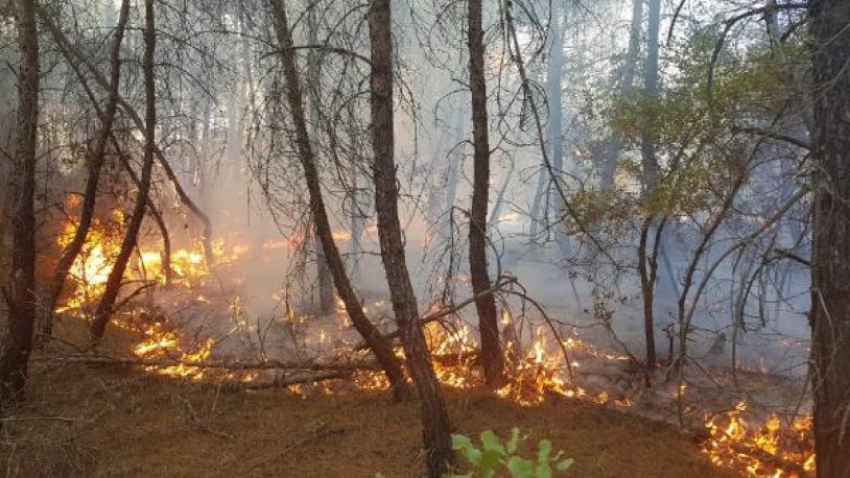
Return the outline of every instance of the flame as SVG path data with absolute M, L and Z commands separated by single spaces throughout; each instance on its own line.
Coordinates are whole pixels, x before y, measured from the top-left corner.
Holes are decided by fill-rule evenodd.
M 179 337 L 172 331 L 166 329 L 162 323 L 156 322 L 151 325 L 144 331 L 145 339 L 134 347 L 133 353 L 138 357 L 146 359 L 157 358 L 166 358 L 173 359 L 178 363 L 170 366 L 147 366 L 146 370 L 163 375 L 176 378 L 190 378 L 197 381 L 204 377 L 204 369 L 192 364 L 201 364 L 210 357 L 215 340 L 209 338 L 192 350 L 184 351 L 181 347 Z
M 812 416 L 807 416 L 797 419 L 787 427 L 783 427 L 780 417 L 773 412 L 760 426 L 752 427 L 743 416 L 747 410 L 747 402 L 740 402 L 731 411 L 711 417 L 704 422 L 710 436 L 702 448 L 715 465 L 744 473 L 748 476 L 795 477 L 814 472 L 815 456 L 811 440 Z
M 65 299 L 64 305 L 57 310 L 61 312 L 85 312 L 86 307 L 96 302 L 102 296 L 107 281 L 120 250 L 123 237 L 121 226 L 124 214 L 116 209 L 109 218 L 101 220 L 97 218 L 93 219 L 85 242 L 69 271 L 69 277 L 72 282 L 71 295 Z M 210 275 L 201 244 L 197 243 L 190 248 L 172 250 L 171 259 L 172 278 L 174 282 L 182 284 L 188 289 L 195 288 Z M 148 281 L 153 280 L 164 285 L 167 280 L 160 246 L 146 246 L 139 243 L 137 260 L 128 267 L 127 274 L 134 279 Z M 242 244 L 233 245 L 231 254 L 226 254 L 223 239 L 217 239 L 213 244 L 213 254 L 218 265 L 234 261 L 250 250 L 249 246 Z M 78 226 L 69 220 L 57 238 L 57 244 L 64 249 L 72 242 Z M 69 201 L 71 208 L 75 201 Z
M 785 425 L 775 413 L 754 427 L 752 418 L 744 419 L 748 406 L 742 401 L 731 411 L 706 419 L 705 424 L 709 437 L 703 448 L 714 464 L 753 476 L 791 477 L 814 471 L 815 459 L 811 438 L 812 418 L 808 416 Z M 604 390 L 585 390 L 569 380 L 568 370 L 582 365 L 572 354 L 570 363 L 566 364 L 562 351 L 580 352 L 579 356 L 611 361 L 628 361 L 629 357 L 605 352 L 573 336 L 559 343 L 554 341 L 543 327 L 536 328 L 528 339 L 517 336 L 510 310 L 504 308 L 500 325 L 513 333 L 506 335 L 503 350 L 508 383 L 496 392 L 498 396 L 524 406 L 538 405 L 553 396 L 583 398 L 596 403 L 624 407 L 635 406 L 629 397 L 617 397 Z M 121 211 L 114 211 L 110 217 L 93 221 L 86 243 L 69 271 L 74 287 L 62 310 L 82 311 L 101 296 L 121 244 L 121 225 L 124 219 Z M 483 382 L 476 333 L 466 322 L 459 321 L 454 328 L 434 321 L 424 328 L 437 377 L 444 386 L 462 390 L 475 387 Z M 171 361 L 145 367 L 151 372 L 167 376 L 199 380 L 210 374 L 203 365 L 210 357 L 217 342 L 211 338 L 187 345 L 181 336 L 160 321 L 144 326 L 142 339 L 133 349 L 134 355 L 145 360 Z M 211 303 L 199 290 L 210 274 L 200 243 L 188 248 L 173 250 L 171 258 L 173 281 L 192 291 L 196 301 Z M 140 244 L 137 262 L 127 273 L 141 279 L 165 283 L 163 257 L 159 247 Z M 312 345 L 324 350 L 350 346 L 338 337 L 352 325 L 341 300 L 336 297 L 337 330 L 323 328 L 312 335 Z M 252 251 L 247 243 L 219 238 L 213 242 L 213 254 L 217 263 L 235 262 Z M 353 373 L 354 386 L 366 390 L 383 390 L 390 386 L 382 372 L 370 370 L 360 370 Z M 306 238 L 303 234 L 277 240 L 269 239 L 262 244 L 263 251 L 302 246 Z M 244 321 L 243 298 L 234 294 L 227 306 L 232 317 Z M 72 241 L 77 226 L 68 221 L 57 239 L 58 245 L 65 247 Z M 388 304 L 380 301 L 363 308 L 367 311 L 383 311 Z M 230 377 L 245 381 L 258 380 L 258 372 Z M 334 232 L 336 240 L 350 239 L 350 232 Z M 427 313 L 434 313 L 442 309 L 443 305 L 433 304 Z M 274 293 L 275 301 L 285 302 L 285 294 Z M 684 395 L 687 391 L 684 384 L 673 395 Z M 457 281 L 466 284 L 470 278 L 463 274 Z M 294 321 L 307 322 L 308 317 L 292 317 Z M 395 354 L 403 359 L 402 348 L 396 347 Z M 310 387 L 291 387 L 304 393 Z

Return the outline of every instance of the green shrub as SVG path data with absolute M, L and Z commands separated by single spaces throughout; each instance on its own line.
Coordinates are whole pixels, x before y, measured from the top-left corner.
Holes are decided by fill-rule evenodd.
M 518 455 L 517 451 L 520 440 L 520 432 L 518 428 L 514 428 L 508 441 L 504 445 L 491 429 L 480 434 L 481 448 L 477 448 L 468 437 L 458 434 L 452 435 L 452 444 L 454 449 L 469 462 L 472 467 L 472 472 L 464 475 L 446 475 L 446 478 L 467 478 L 478 477 L 489 478 L 494 476 L 498 470 L 507 470 L 512 478 L 549 478 L 553 476 L 553 472 L 560 472 L 565 471 L 573 465 L 574 460 L 570 458 L 562 458 L 562 451 L 552 456 L 552 445 L 550 441 L 545 439 L 538 441 L 537 456 L 533 459 L 524 458 Z

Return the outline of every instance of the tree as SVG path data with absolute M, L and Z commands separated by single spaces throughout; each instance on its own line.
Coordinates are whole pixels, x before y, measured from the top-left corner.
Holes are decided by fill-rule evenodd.
M 850 477 L 850 440 L 846 434 L 850 429 L 850 331 L 850 275 L 850 121 L 847 116 L 850 106 L 850 73 L 846 67 L 850 59 L 850 33 L 846 30 L 850 19 L 850 3 L 842 0 L 813 0 L 809 2 L 810 30 L 812 45 L 811 78 L 813 82 L 813 156 L 816 164 L 814 176 L 814 221 L 811 275 L 812 279 L 810 321 L 812 332 L 811 355 L 811 371 L 814 401 L 814 427 L 817 473 L 819 477 Z
M 117 110 L 119 94 L 120 72 L 120 51 L 125 29 L 129 16 L 129 0 L 122 0 L 118 22 L 114 35 L 110 58 L 111 72 L 107 103 L 100 118 L 102 125 L 93 148 L 89 151 L 88 166 L 89 170 L 78 225 L 72 240 L 63 252 L 55 269 L 48 291 L 46 314 L 41 333 L 47 339 L 52 333 L 52 313 L 58 301 L 71 267 L 83 248 L 94 216 L 99 182 L 108 144 L 113 132 L 113 125 Z
M 634 80 L 638 58 L 640 52 L 641 26 L 643 22 L 643 9 L 645 0 L 633 0 L 633 7 L 630 28 L 628 50 L 621 71 L 618 88 L 618 95 L 621 100 L 628 100 L 632 98 L 634 87 Z M 610 190 L 614 185 L 614 179 L 617 166 L 618 157 L 621 151 L 623 138 L 619 130 L 615 128 L 607 142 L 603 157 L 603 167 L 600 177 L 600 187 L 604 190 Z
M 20 64 L 18 125 L 13 186 L 13 243 L 11 276 L 4 282 L 2 291 L 9 309 L 9 322 L 7 339 L 0 360 L 0 404 L 22 399 L 28 373 L 28 361 L 32 350 L 36 303 L 36 227 L 35 192 L 37 153 L 36 149 L 39 112 L 39 87 L 40 68 L 38 36 L 35 15 L 36 3 L 28 0 L 15 0 L 13 6 L 21 56 Z
M 657 275 L 657 262 L 660 252 L 664 220 L 657 227 L 653 226 L 655 215 L 651 213 L 642 218 L 641 235 L 638 251 L 638 269 L 640 278 L 644 309 L 644 324 L 646 355 L 646 367 L 649 371 L 654 369 L 657 361 L 654 328 L 654 298 Z M 644 68 L 644 93 L 649 100 L 659 96 L 659 33 L 661 14 L 661 0 L 649 0 L 649 21 L 647 31 L 647 56 Z M 660 174 L 656 148 L 657 137 L 649 126 L 641 133 L 642 183 L 645 198 L 657 186 Z M 647 254 L 648 243 L 647 238 L 655 231 L 652 254 Z
M 286 94 L 295 128 L 297 150 L 309 193 L 309 206 L 322 251 L 337 289 L 354 326 L 364 339 L 383 369 L 390 383 L 395 398 L 400 399 L 404 390 L 404 376 L 399 360 L 395 357 L 391 345 L 363 312 L 363 306 L 356 294 L 347 275 L 341 256 L 334 240 L 322 193 L 315 155 L 308 131 L 301 83 L 295 59 L 295 53 L 284 0 L 272 0 L 271 4 L 274 17 L 274 26 L 280 49 L 280 56 L 283 63 L 286 87 Z
M 498 319 L 494 295 L 485 293 L 491 286 L 487 265 L 487 217 L 490 175 L 490 148 L 489 144 L 486 85 L 484 74 L 484 53 L 482 21 L 482 0 L 468 0 L 468 26 L 469 72 L 471 95 L 474 156 L 474 173 L 469 232 L 469 257 L 471 280 L 473 292 L 477 297 L 475 302 L 478 315 L 481 341 L 481 358 L 484 369 L 486 382 L 491 389 L 501 388 L 505 382 L 503 357 L 499 339 Z
M 144 81 L 145 103 L 144 135 L 145 139 L 143 163 L 139 189 L 136 196 L 136 202 L 118 255 L 108 277 L 103 296 L 98 304 L 90 330 L 91 339 L 93 344 L 99 343 L 103 336 L 107 325 L 113 312 L 113 308 L 122 284 L 123 277 L 131 255 L 137 244 L 138 236 L 146 211 L 151 183 L 156 144 L 156 87 L 154 73 L 154 57 L 156 42 L 156 36 L 153 0 L 145 0 L 145 26 L 143 31 L 144 53 L 142 64 Z
M 393 50 L 390 0 L 373 0 L 370 4 L 368 19 L 371 42 L 370 96 L 372 124 L 373 174 L 381 256 L 390 290 L 392 304 L 410 372 L 421 399 L 424 441 L 428 477 L 438 478 L 448 471 L 456 460 L 451 446 L 451 426 L 419 320 L 418 306 L 406 264 L 404 248 L 398 214 L 398 189 L 394 156 L 393 69 Z

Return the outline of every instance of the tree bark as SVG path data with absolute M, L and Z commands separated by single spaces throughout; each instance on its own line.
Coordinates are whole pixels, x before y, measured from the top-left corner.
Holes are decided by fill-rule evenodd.
M 111 74 L 106 107 L 100 118 L 102 124 L 100 133 L 96 139 L 94 149 L 89 152 L 89 169 L 79 223 L 71 242 L 65 249 L 55 269 L 49 288 L 46 308 L 46 316 L 40 333 L 47 339 L 52 335 L 52 315 L 63 289 L 70 269 L 83 247 L 87 237 L 94 215 L 99 181 L 108 143 L 117 111 L 120 76 L 120 59 L 121 45 L 129 15 L 129 0 L 122 0 L 118 22 L 115 32 L 110 56 Z
M 850 117 L 850 74 L 846 66 L 850 58 L 850 33 L 846 30 L 850 20 L 850 3 L 843 0 L 813 0 L 809 3 L 810 27 L 813 52 L 812 64 L 814 130 L 813 135 L 814 179 L 814 207 L 810 325 L 812 329 L 811 358 L 814 404 L 814 427 L 817 473 L 819 477 L 850 477 L 850 386 Z
M 299 160 L 303 169 L 309 194 L 309 204 L 316 231 L 337 289 L 354 326 L 366 342 L 380 364 L 390 383 L 396 401 L 402 397 L 405 386 L 405 379 L 400 362 L 394 354 L 390 342 L 384 339 L 377 328 L 366 316 L 347 275 L 344 264 L 333 237 L 322 194 L 318 172 L 315 163 L 315 158 L 307 128 L 304 102 L 284 0 L 270 0 L 274 16 L 276 34 L 280 49 L 280 55 L 284 70 L 287 99 L 294 122 Z
M 0 404 L 21 400 L 28 375 L 28 362 L 32 350 L 36 303 L 36 280 L 35 275 L 36 257 L 35 177 L 37 158 L 36 150 L 39 108 L 39 79 L 40 73 L 39 48 L 35 15 L 35 2 L 30 0 L 14 0 L 13 5 L 21 55 L 19 78 L 19 99 L 17 149 L 15 156 L 13 210 L 13 243 L 11 276 L 2 291 L 9 307 L 9 316 L 7 338 L 0 359 Z
M 482 19 L 482 0 L 468 0 L 468 44 L 474 155 L 474 173 L 469 232 L 469 258 L 471 281 L 473 292 L 476 296 L 491 287 L 486 254 L 488 237 L 487 230 L 487 215 L 489 199 L 490 165 L 490 152 L 488 126 L 486 82 L 484 72 L 484 53 Z M 493 391 L 505 385 L 504 362 L 500 344 L 497 313 L 494 296 L 486 293 L 476 299 L 476 308 L 479 320 L 482 363 L 487 384 Z
M 371 72 L 370 79 L 372 130 L 372 141 L 374 157 L 373 172 L 381 254 L 390 290 L 392 304 L 410 372 L 421 398 L 424 441 L 426 452 L 427 476 L 439 478 L 451 468 L 455 461 L 450 438 L 451 426 L 419 321 L 418 306 L 406 265 L 398 212 L 398 190 L 394 158 L 393 91 L 391 15 L 390 0 L 371 0 L 368 17 L 371 42 Z
M 653 227 L 654 215 L 650 215 L 642 219 L 640 240 L 638 248 L 638 271 L 641 287 L 641 293 L 643 301 L 645 337 L 646 354 L 645 361 L 646 370 L 650 371 L 654 370 L 657 364 L 657 357 L 654 324 L 654 302 L 657 279 L 658 261 L 663 230 L 666 220 L 662 220 L 658 227 Z M 647 254 L 649 247 L 649 236 L 652 231 L 655 231 L 651 254 Z
M 156 121 L 156 98 L 154 68 L 154 59 L 156 40 L 153 0 L 145 0 L 145 25 L 143 33 L 144 51 L 142 64 L 146 107 L 145 112 L 144 131 L 145 141 L 142 172 L 135 205 L 120 249 L 106 283 L 104 293 L 95 312 L 95 317 L 90 328 L 90 337 L 93 345 L 97 345 L 101 340 L 113 312 L 113 308 L 121 287 L 122 279 L 131 255 L 137 244 L 138 235 L 147 207 L 152 179 L 152 173 L 156 143 L 155 133 Z

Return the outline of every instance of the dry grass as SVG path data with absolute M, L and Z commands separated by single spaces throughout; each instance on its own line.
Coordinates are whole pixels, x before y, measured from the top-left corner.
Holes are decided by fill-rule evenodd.
M 0 455 L 8 476 L 90 476 L 201 477 L 220 476 L 373 477 L 377 471 L 389 477 L 408 477 L 421 475 L 421 428 L 417 401 L 391 405 L 383 393 L 355 392 L 331 396 L 316 392 L 304 398 L 281 390 L 251 391 L 229 391 L 214 384 L 194 384 L 158 377 L 127 367 L 36 362 L 25 405 L 13 413 L 0 439 Z M 498 399 L 483 391 L 460 393 L 447 391 L 447 403 L 458 431 L 474 435 L 491 428 L 504 437 L 514 425 L 529 434 L 528 447 L 545 437 L 577 461 L 570 476 L 595 477 L 635 477 L 728 476 L 713 468 L 695 446 L 670 427 L 591 404 L 557 399 L 538 407 L 521 407 Z

